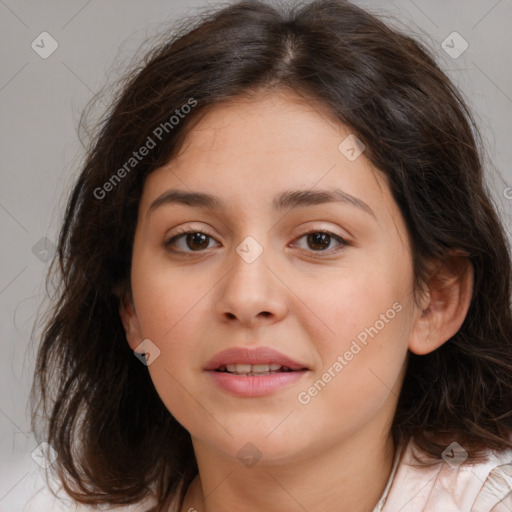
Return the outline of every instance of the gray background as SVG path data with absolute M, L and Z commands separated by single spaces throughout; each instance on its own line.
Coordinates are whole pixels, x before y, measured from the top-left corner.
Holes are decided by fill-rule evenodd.
M 160 31 L 172 20 L 193 13 L 208 4 L 204 1 L 162 0 L 139 2 L 132 0 L 15 1 L 0 0 L 0 31 L 2 64 L 0 72 L 0 139 L 2 144 L 0 167 L 0 258 L 0 336 L 2 351 L 0 365 L 0 512 L 57 510 L 48 504 L 48 492 L 44 490 L 43 471 L 30 456 L 38 444 L 30 431 L 27 401 L 34 360 L 33 342 L 37 337 L 32 330 L 37 311 L 45 296 L 44 280 L 48 267 L 47 258 L 52 255 L 52 245 L 56 240 L 64 203 L 84 153 L 77 135 L 78 120 L 87 101 L 107 83 L 112 83 L 144 40 Z M 424 40 L 437 56 L 439 62 L 466 97 L 482 130 L 487 149 L 487 179 L 510 238 L 512 202 L 512 177 L 511 162 L 512 104 L 512 0 L 400 0 L 385 2 L 368 0 L 354 2 L 376 13 L 383 11 L 399 19 L 398 26 Z M 442 49 L 442 42 L 455 30 L 468 42 L 468 49 L 458 58 L 452 58 Z M 45 30 L 58 42 L 58 49 L 44 60 L 30 45 Z M 76 510 L 68 503 L 62 510 Z

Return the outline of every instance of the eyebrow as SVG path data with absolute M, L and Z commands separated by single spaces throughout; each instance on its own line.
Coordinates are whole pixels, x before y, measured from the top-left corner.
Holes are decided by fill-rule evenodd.
M 289 190 L 280 193 L 273 199 L 272 206 L 276 211 L 288 210 L 315 205 L 327 203 L 341 203 L 354 206 L 378 219 L 373 211 L 364 201 L 341 190 L 336 188 L 330 189 Z M 208 208 L 214 210 L 226 210 L 226 204 L 221 198 L 207 193 L 194 191 L 185 191 L 177 189 L 169 189 L 153 201 L 149 207 L 146 216 L 149 216 L 154 210 L 163 205 L 174 204 L 181 204 L 198 208 Z

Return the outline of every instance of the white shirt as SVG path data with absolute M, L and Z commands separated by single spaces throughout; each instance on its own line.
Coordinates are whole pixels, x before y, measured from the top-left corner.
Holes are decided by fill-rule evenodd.
M 396 452 L 392 470 L 383 494 L 373 512 L 512 512 L 512 449 L 502 452 L 486 451 L 487 461 L 475 464 L 464 461 L 459 464 L 441 459 L 439 463 L 429 468 L 416 468 L 411 465 L 416 463 L 412 457 L 413 450 L 418 449 L 412 440 Z

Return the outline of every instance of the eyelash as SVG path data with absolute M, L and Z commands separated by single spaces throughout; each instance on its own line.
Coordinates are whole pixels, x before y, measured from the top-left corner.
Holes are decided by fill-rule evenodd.
M 316 234 L 320 233 L 328 235 L 339 243 L 339 245 L 333 249 L 314 251 L 308 251 L 313 253 L 330 254 L 328 255 L 336 254 L 345 248 L 345 247 L 350 245 L 348 242 L 338 235 L 326 230 L 314 230 L 303 233 L 295 240 L 298 240 L 310 234 Z M 200 253 L 206 251 L 207 249 L 196 251 L 184 251 L 171 248 L 172 245 L 179 239 L 187 235 L 199 233 L 205 235 L 211 239 L 215 239 L 212 236 L 199 230 L 188 230 L 174 236 L 164 242 L 164 246 L 169 252 L 185 254 L 188 253 Z M 324 257 L 322 256 L 312 256 L 315 257 Z

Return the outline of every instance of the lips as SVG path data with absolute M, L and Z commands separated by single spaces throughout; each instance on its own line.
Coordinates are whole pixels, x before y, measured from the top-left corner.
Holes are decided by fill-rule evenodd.
M 306 365 L 296 361 L 285 355 L 269 347 L 259 347 L 255 349 L 239 348 L 238 347 L 224 350 L 215 355 L 207 364 L 204 370 L 211 371 L 227 371 L 236 369 L 233 365 L 237 365 L 236 368 L 240 370 L 247 370 L 249 364 L 252 368 L 248 371 L 254 370 L 255 365 L 257 370 L 264 370 L 264 368 L 257 365 L 274 365 L 274 369 L 278 364 L 280 367 L 277 371 L 289 371 L 310 370 Z
M 250 375 L 255 376 L 270 375 L 282 372 L 289 372 L 294 371 L 287 367 L 276 364 L 258 364 L 254 365 L 246 364 L 229 364 L 227 365 L 223 365 L 215 371 L 239 375 Z

